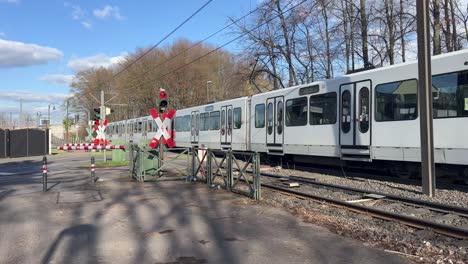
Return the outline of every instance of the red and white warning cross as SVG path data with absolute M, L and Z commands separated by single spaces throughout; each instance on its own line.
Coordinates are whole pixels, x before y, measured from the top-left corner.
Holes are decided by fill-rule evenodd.
M 97 135 L 94 141 L 94 144 L 99 145 L 107 145 L 108 143 L 105 136 L 105 130 L 108 123 L 108 119 L 104 120 L 103 124 L 100 124 L 99 121 L 100 120 L 96 121 L 94 129 L 96 131 Z
M 161 136 L 163 137 L 162 140 L 163 144 L 167 144 L 170 148 L 174 147 L 175 144 L 173 138 L 173 132 L 171 126 L 171 122 L 176 112 L 175 110 L 171 109 L 168 113 L 164 113 L 162 116 L 162 121 L 161 118 L 160 118 L 156 109 L 152 108 L 151 110 L 150 108 L 150 114 L 157 124 L 158 130 L 152 141 L 149 145 L 152 148 L 154 148 L 159 144 Z

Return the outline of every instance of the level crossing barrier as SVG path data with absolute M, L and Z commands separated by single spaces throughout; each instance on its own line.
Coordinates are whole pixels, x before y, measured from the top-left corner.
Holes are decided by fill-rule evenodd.
M 60 146 L 56 148 L 59 150 L 114 150 L 118 149 L 125 150 L 125 146 L 123 145 L 91 145 L 87 146 L 83 145 L 84 146 Z

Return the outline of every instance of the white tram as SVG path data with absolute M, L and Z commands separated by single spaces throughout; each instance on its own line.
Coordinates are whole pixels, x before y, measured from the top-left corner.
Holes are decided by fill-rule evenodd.
M 326 157 L 349 161 L 369 162 L 394 161 L 411 163 L 420 161 L 420 140 L 418 106 L 418 72 L 417 61 L 354 73 L 336 78 L 235 99 L 190 108 L 177 110 L 175 121 L 175 138 L 176 146 L 186 147 L 195 146 L 217 149 L 230 149 L 244 151 L 257 151 L 269 155 L 294 157 Z M 435 160 L 436 164 L 446 164 L 459 165 L 457 172 L 468 178 L 468 158 L 468 49 L 432 57 L 433 104 Z M 135 119 L 110 123 L 110 132 L 113 138 L 137 141 L 150 139 L 157 129 L 149 116 Z

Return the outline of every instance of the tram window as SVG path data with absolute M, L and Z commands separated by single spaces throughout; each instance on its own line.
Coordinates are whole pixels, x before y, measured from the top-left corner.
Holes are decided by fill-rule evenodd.
M 369 89 L 366 87 L 364 87 L 360 89 L 359 94 L 359 114 L 358 118 L 359 122 L 359 129 L 362 133 L 366 133 L 369 129 Z
M 255 127 L 258 128 L 263 128 L 265 125 L 265 104 L 257 104 L 255 107 Z
M 221 113 L 221 125 L 223 129 L 224 129 L 224 128 L 226 124 L 226 113 L 224 109 L 223 109 Z
M 433 96 L 433 118 L 465 117 L 468 116 L 468 71 L 458 72 L 434 76 L 432 79 L 433 90 L 432 88 Z
M 286 126 L 305 126 L 307 123 L 307 97 L 302 97 L 298 98 L 292 99 L 286 101 L 286 107 L 285 111 L 286 115 L 286 119 L 285 120 Z
M 269 102 L 267 106 L 267 131 L 268 135 L 271 135 L 273 132 L 273 103 Z
M 320 125 L 335 124 L 337 119 L 337 93 L 331 92 L 332 93 L 327 93 L 310 97 L 309 109 L 310 117 L 310 125 Z
M 134 123 L 134 133 L 139 133 L 140 130 L 141 132 L 141 122 L 138 121 Z
M 215 111 L 210 113 L 210 130 L 219 130 L 220 128 L 220 113 L 219 111 Z
M 158 128 L 156 123 L 155 120 L 151 119 L 151 121 L 150 121 L 152 125 L 152 132 L 157 132 Z
M 209 130 L 209 114 L 207 113 L 201 113 L 200 116 L 200 129 L 201 131 L 205 131 Z
M 280 136 L 282 134 L 283 130 L 283 101 L 278 101 L 277 106 L 277 132 Z
M 183 118 L 182 116 L 178 116 L 177 118 L 176 116 L 176 125 L 175 130 L 181 132 L 179 131 L 183 131 L 182 128 L 182 118 Z
M 351 107 L 351 94 L 349 90 L 346 90 L 342 93 L 341 98 L 341 125 L 342 131 L 343 133 L 347 133 L 350 131 L 351 127 L 351 123 L 352 115 L 353 111 Z
M 413 79 L 409 80 L 377 85 L 375 89 L 376 91 L 376 121 L 389 121 L 412 120 L 416 119 L 418 114 L 417 97 L 417 80 Z
M 230 129 L 232 128 L 232 120 L 233 122 L 232 117 L 232 109 L 228 109 L 228 114 L 227 121 L 228 123 L 227 128 Z
M 239 106 L 238 108 L 234 108 L 233 112 L 234 116 L 234 125 L 233 123 L 234 129 L 238 129 L 241 128 L 242 122 L 241 112 L 241 108 Z
M 147 130 L 145 131 L 149 132 L 152 132 L 152 127 L 153 123 L 152 120 L 148 120 L 146 121 L 147 125 L 146 124 Z
M 190 115 L 187 115 L 183 117 L 183 131 L 191 131 L 191 119 Z

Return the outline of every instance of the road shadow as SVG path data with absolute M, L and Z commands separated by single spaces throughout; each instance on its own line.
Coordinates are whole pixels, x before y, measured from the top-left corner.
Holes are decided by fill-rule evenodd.
M 61 244 L 67 243 L 68 245 L 65 252 L 60 252 L 60 254 L 64 254 L 65 256 L 63 263 L 71 263 L 72 259 L 74 261 L 78 260 L 83 263 L 98 263 L 96 259 L 97 253 L 96 254 L 97 229 L 94 225 L 88 224 L 80 224 L 62 230 L 46 252 L 41 261 L 42 264 L 49 264 L 57 252 Z

